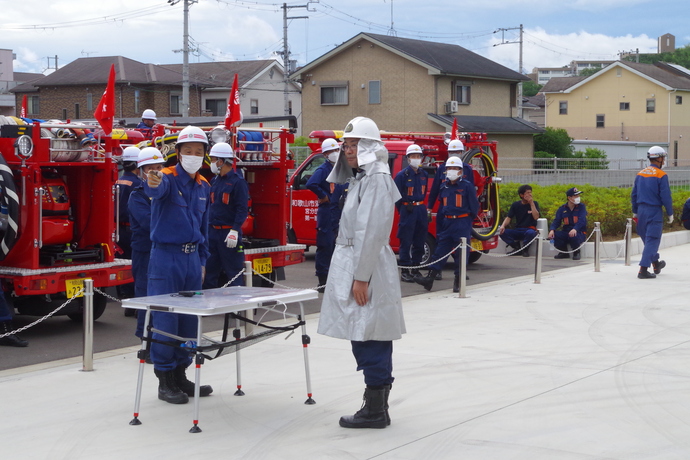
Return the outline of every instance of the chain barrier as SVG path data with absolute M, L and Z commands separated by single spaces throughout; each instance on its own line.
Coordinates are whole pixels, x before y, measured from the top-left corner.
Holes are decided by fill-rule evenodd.
M 20 333 L 38 324 L 54 315 L 66 306 L 72 301 L 76 298 L 80 296 L 84 293 L 84 287 L 78 291 L 69 299 L 61 305 L 51 312 L 35 321 L 27 325 L 13 331 L 4 334 L 0 334 L 0 339 L 16 334 Z
M 606 256 L 606 260 L 613 260 L 617 259 L 623 255 L 626 246 L 626 242 L 628 234 L 629 229 L 626 225 L 626 228 L 623 237 L 623 243 L 619 249 L 617 253 L 613 258 L 607 257 Z M 605 252 L 605 247 L 602 243 L 602 247 L 603 251 L 601 252 Z
M 110 295 L 94 286 L 94 292 L 96 292 L 111 300 L 112 300 L 118 303 L 121 303 L 121 299 L 115 297 Z
M 224 285 L 221 287 L 225 288 L 230 286 L 232 282 L 233 282 L 239 277 L 245 273 L 245 269 L 243 267 L 237 274 Z
M 539 239 L 539 235 L 537 232 L 537 235 L 525 245 L 515 251 L 504 254 L 500 254 L 484 253 L 484 255 L 491 257 L 497 258 L 501 258 L 515 255 L 526 249 L 531 245 L 537 240 Z

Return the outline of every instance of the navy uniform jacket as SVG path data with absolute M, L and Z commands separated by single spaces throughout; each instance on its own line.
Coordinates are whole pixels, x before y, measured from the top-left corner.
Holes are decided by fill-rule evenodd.
M 673 215 L 673 206 L 668 176 L 663 170 L 651 165 L 638 173 L 635 179 L 631 197 L 632 207 L 632 212 L 637 213 L 639 204 L 662 207 L 661 206 L 665 207 L 667 215 Z
M 162 170 L 163 176 L 160 185 L 156 188 L 145 187 L 147 194 L 153 199 L 151 205 L 151 240 L 155 243 L 182 245 L 188 243 L 197 243 L 201 265 L 204 266 L 209 255 L 208 242 L 208 206 L 210 191 L 210 184 L 197 172 L 194 179 L 182 168 L 181 163 Z
M 122 174 L 116 183 L 119 185 L 119 190 L 120 196 L 118 214 L 119 212 L 119 220 L 120 224 L 126 224 L 130 222 L 129 220 L 128 201 L 133 189 L 143 184 L 141 180 L 134 172 L 128 171 Z
M 151 226 L 151 198 L 145 193 L 143 184 L 134 189 L 130 195 L 128 203 L 130 227 L 132 233 L 131 242 L 131 246 L 133 250 L 144 252 L 150 252 L 152 244 L 150 236 Z
M 558 208 L 555 217 L 550 226 L 550 230 L 556 231 L 562 224 L 563 226 L 562 230 L 568 232 L 574 228 L 578 233 L 583 233 L 586 231 L 587 223 L 587 215 L 586 206 L 582 203 L 575 205 L 571 211 L 567 203 Z
M 402 197 L 401 200 L 396 203 L 396 207 L 400 210 L 400 206 L 413 202 L 422 202 L 425 200 L 428 180 L 428 173 L 420 167 L 416 171 L 410 165 L 397 174 L 394 181 Z
M 210 195 L 210 201 L 209 224 L 213 226 L 228 226 L 240 233 L 243 224 L 247 218 L 248 210 L 249 191 L 247 182 L 236 172 L 231 170 L 224 176 L 217 175 L 212 181 Z
M 451 216 L 460 216 L 467 214 L 469 218 L 473 219 L 477 216 L 479 209 L 479 205 L 474 185 L 464 179 L 458 180 L 454 183 L 447 180 L 443 182 L 439 192 L 439 197 L 441 201 L 442 211 L 444 217 Z
M 332 184 L 326 181 L 333 168 L 333 164 L 328 161 L 324 161 L 314 172 L 307 182 L 306 187 L 316 195 L 320 200 L 328 196 L 329 202 L 319 203 L 317 214 L 317 228 L 327 231 L 337 228 L 341 212 L 338 202 L 343 189 L 342 185 Z
M 438 167 L 429 193 L 429 199 L 427 205 L 428 209 L 432 209 L 437 199 L 442 182 L 446 179 L 446 168 L 445 163 L 441 163 Z M 474 169 L 468 164 L 463 161 L 463 168 L 462 179 L 468 181 L 474 187 Z

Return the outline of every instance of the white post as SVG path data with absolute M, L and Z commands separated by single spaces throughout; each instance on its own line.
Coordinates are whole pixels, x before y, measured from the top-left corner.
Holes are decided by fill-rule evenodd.
M 461 248 L 460 259 L 459 266 L 460 264 L 459 283 L 459 298 L 466 298 L 466 277 L 467 255 L 467 238 L 462 236 L 461 241 L 462 245 Z
M 632 224 L 632 218 L 627 218 L 626 227 L 625 250 L 625 266 L 630 266 L 631 262 L 631 246 Z
M 601 236 L 600 223 L 595 221 L 595 239 L 594 256 L 595 272 L 600 272 L 600 252 Z
M 84 295 L 83 318 L 83 366 L 82 371 L 93 371 L 93 297 L 94 293 L 93 288 L 93 279 L 84 279 Z

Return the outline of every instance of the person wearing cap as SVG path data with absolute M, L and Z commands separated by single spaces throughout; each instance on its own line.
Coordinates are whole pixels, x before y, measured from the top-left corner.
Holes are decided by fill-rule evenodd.
M 479 210 L 479 205 L 474 186 L 468 181 L 462 178 L 462 160 L 457 157 L 450 157 L 446 162 L 446 178 L 441 187 L 439 194 L 443 216 L 442 221 L 442 226 L 437 233 L 437 246 L 431 259 L 437 262 L 432 264 L 426 277 L 415 277 L 415 281 L 420 284 L 428 291 L 432 289 L 437 273 L 441 271 L 447 259 L 446 255 L 461 242 L 462 237 L 466 237 L 466 244 L 470 243 L 473 221 Z M 454 258 L 455 264 L 453 292 L 459 292 L 460 257 L 458 253 Z M 469 249 L 466 256 L 469 257 Z
M 662 169 L 667 153 L 661 146 L 653 146 L 648 151 L 647 155 L 650 165 L 639 172 L 634 181 L 631 197 L 633 217 L 637 219 L 637 233 L 641 237 L 644 247 L 639 264 L 638 279 L 654 279 L 666 265 L 666 261 L 660 260 L 658 251 L 663 230 L 663 208 L 665 208 L 668 218 L 668 223 L 672 224 L 674 217 L 673 205 L 668 176 Z M 653 269 L 653 273 L 648 272 L 651 265 Z
M 208 235 L 208 209 L 210 185 L 199 172 L 208 148 L 208 139 L 203 130 L 194 126 L 188 126 L 179 132 L 175 150 L 179 161 L 175 166 L 166 168 L 161 171 L 149 171 L 145 191 L 151 199 L 151 246 L 147 290 L 147 296 L 177 293 L 181 291 L 199 291 L 202 287 L 206 262 L 209 256 Z M 185 404 L 194 393 L 194 384 L 186 378 L 185 371 L 192 361 L 190 354 L 183 347 L 175 346 L 176 340 L 163 334 L 154 333 L 150 351 L 155 373 L 159 381 L 158 398 L 172 404 Z M 198 317 L 154 310 L 152 314 L 153 328 L 180 337 L 197 337 Z M 214 390 L 205 384 L 200 390 L 201 396 L 207 396 Z M 172 346 L 159 342 L 170 342 Z
M 136 127 L 136 129 L 146 129 L 150 130 L 156 122 L 157 118 L 155 111 L 151 109 L 145 109 L 142 115 L 142 119 Z
M 223 270 L 230 281 L 235 278 L 230 285 L 235 286 L 244 286 L 244 277 L 238 275 L 244 268 L 244 255 L 242 241 L 242 226 L 247 218 L 248 214 L 249 191 L 247 181 L 236 172 L 233 164 L 235 156 L 233 150 L 229 144 L 222 142 L 213 145 L 210 152 L 210 167 L 215 176 L 211 182 L 208 235 L 210 254 L 206 266 L 206 277 L 203 285 L 204 289 L 208 289 L 220 287 L 219 282 L 220 275 Z
M 128 206 L 128 201 L 133 189 L 141 185 L 142 181 L 137 174 L 137 166 L 140 150 L 134 146 L 129 146 L 124 149 L 122 156 L 122 161 L 123 173 L 116 182 L 119 192 L 119 203 L 117 211 L 119 222 L 119 227 L 118 231 L 119 237 L 117 244 L 122 252 L 119 256 L 124 259 L 131 259 L 132 254 L 131 243 L 131 239 L 132 235 L 130 227 L 130 222 Z M 129 283 L 122 285 L 118 285 L 116 289 L 119 298 L 129 298 L 134 297 L 135 288 L 133 283 Z M 135 316 L 135 310 L 133 309 L 125 309 L 125 316 Z
M 318 200 L 318 206 L 316 219 L 317 231 L 316 239 L 315 272 L 318 279 L 319 292 L 324 292 L 332 256 L 334 250 L 340 216 L 340 209 L 338 205 L 338 197 L 343 186 L 339 184 L 330 183 L 326 180 L 339 156 L 340 146 L 335 139 L 329 138 L 322 141 L 321 152 L 325 160 L 314 172 L 307 182 L 306 187 L 315 194 Z
M 165 160 L 164 155 L 154 147 L 145 147 L 139 153 L 138 164 L 141 183 L 132 190 L 127 204 L 131 231 L 131 249 L 132 273 L 134 280 L 134 297 L 146 297 L 147 293 L 149 258 L 152 246 L 150 234 L 151 222 L 151 199 L 145 192 L 144 185 L 147 181 L 149 171 L 162 171 Z M 139 338 L 143 337 L 145 315 L 143 311 L 137 311 L 137 326 L 134 334 Z
M 550 226 L 550 230 L 548 234 L 548 239 L 554 240 L 554 245 L 560 252 L 553 257 L 556 259 L 568 259 L 570 256 L 567 252 L 567 245 L 569 244 L 573 253 L 572 260 L 580 260 L 581 256 L 580 249 L 586 239 L 587 215 L 586 206 L 580 200 L 581 191 L 574 187 L 566 190 L 567 202 L 558 208 L 555 217 Z
M 365 386 L 364 405 L 355 414 L 341 417 L 339 423 L 342 428 L 386 428 L 390 423 L 388 400 L 393 380 L 393 341 L 401 338 L 405 328 L 396 259 L 389 242 L 389 238 L 394 218 L 395 204 L 401 197 L 391 176 L 388 164 L 388 152 L 381 139 L 379 129 L 372 119 L 357 116 L 347 124 L 343 136 L 343 149 L 327 181 L 342 184 L 349 182 L 348 194 L 343 207 L 339 230 L 320 313 L 318 332 L 331 337 L 349 340 L 358 370 L 363 370 Z
M 498 229 L 500 238 L 510 247 L 515 251 L 514 255 L 522 254 L 525 257 L 529 257 L 528 248 L 522 246 L 526 243 L 532 242 L 537 235 L 536 225 L 540 215 L 539 203 L 533 199 L 532 188 L 529 184 L 523 184 L 518 189 L 518 193 L 520 200 L 513 202 L 505 219 Z M 514 219 L 515 221 L 515 228 L 507 228 Z
M 397 235 L 400 241 L 399 252 L 400 265 L 404 267 L 416 266 L 420 265 L 424 252 L 424 245 L 427 233 L 428 223 L 425 201 L 428 181 L 428 174 L 421 166 L 423 152 L 420 146 L 415 143 L 407 147 L 406 156 L 409 165 L 399 172 L 394 179 L 402 198 L 395 204 L 400 216 Z M 419 273 L 418 269 L 402 268 L 400 281 L 414 283 L 414 276 Z

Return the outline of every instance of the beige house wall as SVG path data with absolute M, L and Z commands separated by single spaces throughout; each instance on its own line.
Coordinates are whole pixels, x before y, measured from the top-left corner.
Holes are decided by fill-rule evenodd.
M 470 104 L 458 104 L 458 111 L 454 115 L 492 116 L 509 117 L 513 116 L 514 98 L 510 99 L 514 93 L 515 84 L 495 80 L 477 79 L 463 79 L 447 77 L 439 77 L 437 81 L 438 104 L 435 113 L 445 114 L 444 104 L 452 99 L 452 90 L 454 83 L 470 86 Z

